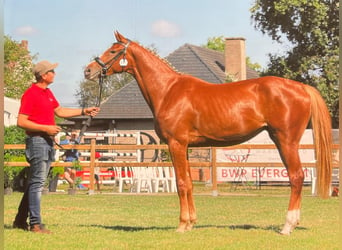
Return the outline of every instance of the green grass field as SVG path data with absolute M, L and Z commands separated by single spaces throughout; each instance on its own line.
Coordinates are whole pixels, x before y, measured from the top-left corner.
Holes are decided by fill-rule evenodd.
M 12 224 L 22 193 L 15 193 L 4 196 L 4 227 L 5 249 L 180 249 L 329 249 L 339 249 L 339 238 L 341 238 L 339 223 L 339 198 L 333 198 L 325 200 L 310 196 L 309 187 L 305 188 L 303 197 L 301 223 L 291 236 L 282 236 L 278 233 L 283 225 L 287 208 L 289 187 L 262 187 L 260 191 L 253 188 L 245 190 L 241 187 L 237 190 L 231 190 L 226 186 L 221 186 L 217 197 L 211 196 L 210 188 L 200 184 L 195 186 L 195 201 L 197 209 L 198 223 L 192 231 L 184 233 L 177 233 L 176 228 L 178 224 L 179 210 L 178 198 L 176 194 L 131 195 L 127 193 L 121 194 L 109 193 L 110 189 L 104 190 L 101 194 L 87 195 L 85 191 L 80 192 L 76 195 L 71 195 L 60 193 L 51 193 L 42 197 L 42 211 L 43 221 L 54 234 L 48 235 L 36 234 L 12 228 Z

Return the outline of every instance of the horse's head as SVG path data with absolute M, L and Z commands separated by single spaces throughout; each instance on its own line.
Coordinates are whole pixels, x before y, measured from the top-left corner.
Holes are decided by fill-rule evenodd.
M 127 71 L 130 66 L 131 61 L 129 57 L 126 52 L 130 43 L 130 40 L 126 38 L 116 31 L 114 34 L 118 42 L 115 43 L 103 53 L 100 57 L 96 57 L 85 69 L 84 72 L 85 78 L 92 80 L 98 78 L 102 72 L 106 75 L 111 75 L 115 73 L 119 73 Z

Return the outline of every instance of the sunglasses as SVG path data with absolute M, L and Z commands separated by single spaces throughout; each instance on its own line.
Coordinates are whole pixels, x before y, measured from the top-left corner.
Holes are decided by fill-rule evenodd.
M 55 72 L 53 69 L 48 71 L 47 70 L 46 74 L 50 72 L 52 73 L 56 73 Z

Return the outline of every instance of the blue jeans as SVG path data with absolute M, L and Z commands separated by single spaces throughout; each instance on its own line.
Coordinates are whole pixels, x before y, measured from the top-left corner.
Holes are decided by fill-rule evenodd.
M 45 181 L 49 173 L 51 162 L 54 161 L 55 151 L 53 147 L 53 141 L 49 137 L 45 138 L 38 136 L 34 136 L 26 138 L 26 151 L 25 149 L 26 158 L 30 165 L 29 172 L 28 180 L 28 184 L 26 188 L 20 204 L 18 210 L 15 221 L 18 223 L 25 223 L 29 216 L 30 221 L 30 225 L 41 224 L 41 216 L 40 211 L 41 197 L 42 191 L 44 187 Z

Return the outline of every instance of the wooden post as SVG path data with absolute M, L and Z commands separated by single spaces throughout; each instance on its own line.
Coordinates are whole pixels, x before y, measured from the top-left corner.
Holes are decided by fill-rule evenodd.
M 211 147 L 211 158 L 212 176 L 212 195 L 214 196 L 218 196 L 217 183 L 217 175 L 216 158 L 216 147 Z
M 94 184 L 95 180 L 94 176 L 95 160 L 95 153 L 96 139 L 92 139 L 91 141 L 90 156 L 90 174 L 89 179 L 90 183 L 89 190 L 89 195 L 92 194 L 94 194 Z

